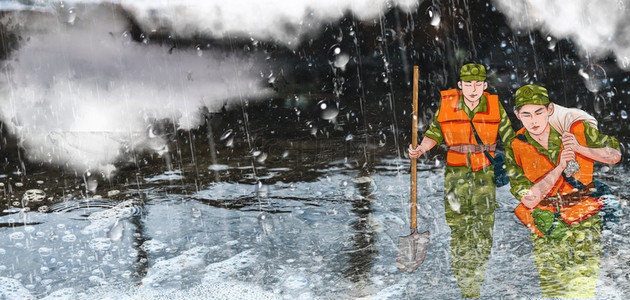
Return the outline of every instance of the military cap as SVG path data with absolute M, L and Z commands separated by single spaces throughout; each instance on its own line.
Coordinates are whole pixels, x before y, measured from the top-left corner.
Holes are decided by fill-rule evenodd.
M 460 79 L 463 81 L 470 81 L 474 80 L 479 81 L 485 81 L 486 77 L 486 71 L 484 65 L 469 63 L 471 64 L 466 64 L 461 68 L 460 73 Z
M 515 108 L 528 104 L 541 105 L 545 105 L 550 103 L 547 90 L 543 87 L 533 84 L 520 87 L 516 92 L 515 97 Z

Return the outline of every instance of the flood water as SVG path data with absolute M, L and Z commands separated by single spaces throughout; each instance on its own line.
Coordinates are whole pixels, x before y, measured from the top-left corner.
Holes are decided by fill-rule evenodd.
M 450 230 L 445 222 L 443 195 L 443 163 L 435 158 L 422 158 L 418 168 L 419 229 L 431 234 L 425 261 L 413 274 L 398 271 L 395 263 L 398 237 L 409 234 L 409 159 L 396 158 L 394 146 L 358 138 L 350 139 L 312 138 L 277 142 L 278 154 L 270 150 L 262 163 L 251 154 L 235 150 L 246 146 L 244 142 L 227 147 L 218 138 L 215 148 L 219 153 L 232 151 L 231 156 L 196 155 L 194 165 L 189 151 L 182 151 L 182 158 L 168 163 L 164 157 L 157 157 L 143 166 L 133 166 L 111 181 L 93 174 L 80 176 L 52 171 L 25 175 L 3 173 L 4 209 L 0 218 L 0 239 L 4 241 L 0 249 L 1 289 L 7 299 L 37 298 L 58 299 L 112 298 L 117 299 L 172 299 L 191 298 L 240 299 L 418 299 L 457 298 L 461 295 L 451 271 L 450 254 Z M 481 292 L 483 298 L 536 298 L 541 296 L 528 231 L 512 213 L 517 202 L 506 187 L 498 188 L 494 244 Z M 627 246 L 630 231 L 628 193 L 613 173 L 625 170 L 616 168 L 605 177 L 620 193 L 625 215 L 613 230 L 604 232 L 601 270 L 597 293 L 598 298 L 622 299 L 630 291 L 625 266 L 630 258 Z M 29 201 L 23 200 L 24 191 L 38 189 L 46 193 Z M 210 143 L 202 140 L 195 145 L 197 153 L 203 153 Z
M 1 28 L 2 45 L 0 176 L 0 299 L 458 299 L 462 296 L 451 270 L 450 233 L 444 214 L 444 180 L 445 146 L 439 146 L 418 160 L 418 230 L 431 233 L 425 260 L 414 273 L 402 273 L 396 266 L 398 238 L 410 234 L 410 162 L 405 151 L 411 140 L 412 65 L 421 65 L 419 137 L 427 127 L 437 108 L 438 91 L 455 87 L 460 63 L 474 61 L 488 65 L 489 93 L 498 94 L 516 129 L 521 126 L 511 111 L 514 91 L 522 84 L 543 82 L 557 104 L 586 109 L 598 119 L 601 132 L 618 137 L 624 159 L 615 166 L 596 165 L 595 177 L 609 185 L 625 213 L 611 230 L 603 230 L 601 264 L 596 299 L 626 299 L 630 293 L 630 191 L 627 187 L 630 128 L 627 121 L 630 76 L 612 56 L 596 58 L 582 52 L 572 39 L 552 38 L 547 32 L 514 30 L 493 2 L 449 1 L 419 1 L 417 12 L 406 12 L 391 7 L 371 21 L 360 21 L 348 11 L 338 22 L 329 22 L 298 46 L 251 37 L 177 37 L 158 29 L 143 31 L 131 11 L 121 18 L 126 22 L 120 32 L 108 27 L 122 13 L 117 5 L 55 6 L 52 13 L 37 1 L 2 1 Z M 497 189 L 493 246 L 481 291 L 481 299 L 536 299 L 542 296 L 529 231 L 513 214 L 518 203 L 507 186 Z M 141 126 L 129 129 L 126 120 L 137 118 Z M 56 128 L 54 121 L 80 127 Z M 151 11 L 151 20 L 161 20 L 159 12 Z M 473 11 L 466 18 L 463 8 Z

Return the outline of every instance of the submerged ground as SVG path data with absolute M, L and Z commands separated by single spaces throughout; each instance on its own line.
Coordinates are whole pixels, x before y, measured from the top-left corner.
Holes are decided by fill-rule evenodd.
M 164 156 L 130 168 L 110 182 L 96 175 L 78 176 L 53 170 L 26 175 L 2 174 L 5 207 L 0 218 L 0 290 L 7 299 L 37 298 L 58 299 L 111 298 L 134 299 L 208 298 L 225 299 L 339 299 L 360 298 L 391 299 L 416 299 L 459 298 L 461 294 L 452 276 L 449 249 L 450 231 L 444 220 L 443 187 L 443 164 L 435 157 L 421 159 L 418 172 L 419 225 L 421 231 L 429 230 L 431 237 L 425 262 L 412 274 L 400 272 L 395 265 L 398 237 L 409 234 L 409 160 L 384 153 L 395 151 L 395 144 L 358 137 L 338 139 L 313 137 L 305 139 L 275 142 L 278 152 L 257 153 L 259 158 L 237 148 L 248 148 L 244 142 L 228 147 L 217 138 L 216 150 L 233 154 L 211 158 L 202 151 L 208 146 L 208 140 L 196 143 L 195 163 L 185 150 L 182 158 L 169 162 Z M 506 186 L 498 189 L 494 244 L 481 294 L 483 298 L 537 298 L 541 295 L 528 232 L 512 212 L 517 203 Z M 602 260 L 597 299 L 624 299 L 630 291 L 626 269 L 630 256 L 627 246 L 630 235 L 628 192 L 620 178 L 628 176 L 625 167 L 601 169 L 597 174 L 619 194 L 625 214 L 619 224 L 604 233 Z M 39 189 L 47 195 L 23 199 L 25 190 Z

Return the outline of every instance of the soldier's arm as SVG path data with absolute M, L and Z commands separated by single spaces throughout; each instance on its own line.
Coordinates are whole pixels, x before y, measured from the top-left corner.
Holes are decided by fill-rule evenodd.
M 424 153 L 427 152 L 435 146 L 443 141 L 443 135 L 440 124 L 437 120 L 437 116 L 439 115 L 439 107 L 434 116 L 433 121 L 427 130 L 425 131 L 424 136 L 420 144 L 416 149 L 413 149 L 411 145 L 409 147 L 409 154 L 411 158 L 417 158 Z
M 621 157 L 621 153 L 619 150 L 619 142 L 613 137 L 601 134 L 596 128 L 585 122 L 583 122 L 584 132 L 586 139 L 586 145 L 582 145 L 575 137 L 572 133 L 565 133 L 562 137 L 563 144 L 565 148 L 574 150 L 575 152 L 593 160 L 608 164 L 614 164 L 620 161 Z
M 555 184 L 561 176 L 569 161 L 575 160 L 575 152 L 570 149 L 565 149 L 561 151 L 559 164 L 552 170 L 548 173 L 539 181 L 531 187 L 531 188 L 520 200 L 527 208 L 532 209 L 536 207 L 551 191 Z
M 501 140 L 505 148 L 507 154 L 507 148 L 511 147 L 511 143 L 515 136 L 515 133 L 512 127 L 511 122 L 508 116 L 501 103 L 499 101 L 499 107 L 501 119 L 499 126 L 498 133 Z
M 510 146 L 506 146 L 505 154 L 506 158 L 505 163 L 509 180 L 510 180 L 511 192 L 516 199 L 520 200 L 531 188 L 534 184 L 525 176 L 523 169 L 519 162 L 516 159 L 510 142 Z

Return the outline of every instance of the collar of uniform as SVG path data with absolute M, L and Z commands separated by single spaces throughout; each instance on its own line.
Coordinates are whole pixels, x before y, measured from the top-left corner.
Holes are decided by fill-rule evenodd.
M 546 154 L 548 157 L 552 151 L 559 151 L 562 146 L 562 142 L 560 138 L 560 135 L 549 123 L 550 129 L 548 140 L 548 150 L 546 149 L 535 140 L 531 136 L 527 130 L 525 130 L 525 135 L 527 139 L 529 144 L 533 145 L 539 153 Z
M 471 111 L 475 113 L 480 112 L 487 112 L 487 100 L 484 93 L 481 95 L 479 104 Z M 470 110 L 465 103 L 464 96 L 460 93 L 458 106 L 458 110 L 462 110 L 466 109 L 467 112 L 471 112 Z

